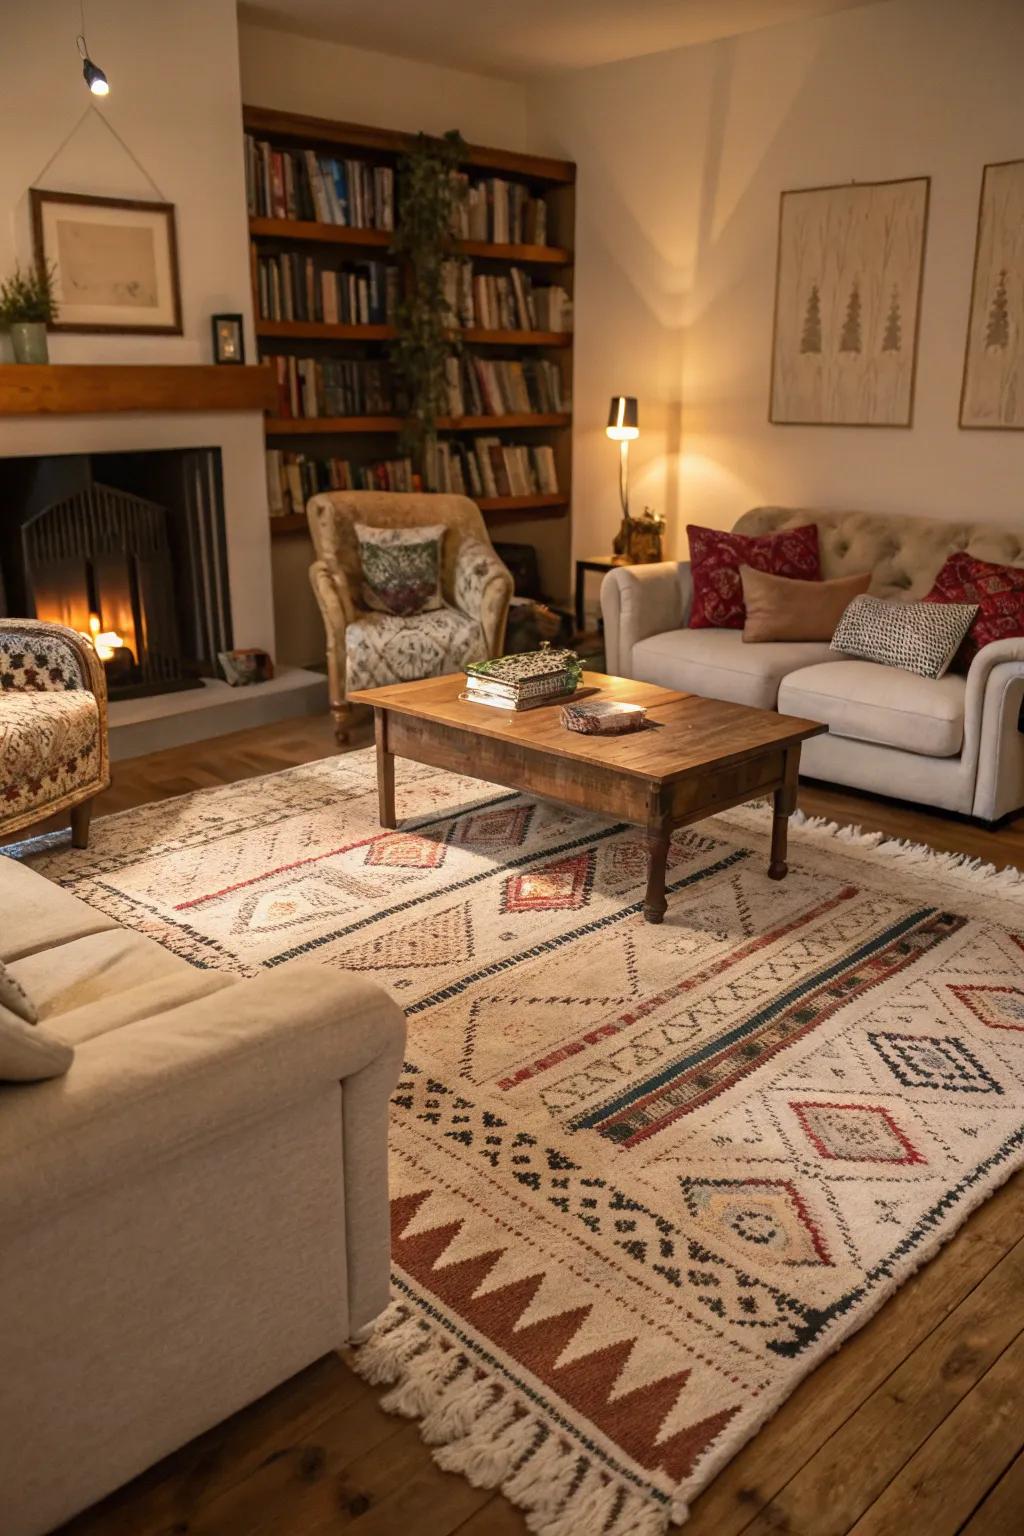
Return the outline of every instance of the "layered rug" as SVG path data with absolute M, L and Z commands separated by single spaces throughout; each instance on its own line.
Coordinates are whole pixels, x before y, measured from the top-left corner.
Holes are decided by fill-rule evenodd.
M 543 1536 L 651 1536 L 664 1530 L 816 1364 L 858 1328 L 1024 1159 L 1024 882 L 926 852 L 809 824 L 793 828 L 790 877 L 779 886 L 766 879 L 769 810 L 759 805 L 722 815 L 673 837 L 665 925 L 642 921 L 646 847 L 639 831 L 423 767 L 398 763 L 399 832 L 379 830 L 372 754 L 359 752 L 101 820 L 86 853 L 55 844 L 31 855 L 40 871 L 198 965 L 249 974 L 309 958 L 380 981 L 407 1010 L 409 1054 L 392 1106 L 393 1304 L 356 1358 L 369 1379 L 393 1384 L 384 1406 L 418 1419 L 442 1466 L 504 1491 Z

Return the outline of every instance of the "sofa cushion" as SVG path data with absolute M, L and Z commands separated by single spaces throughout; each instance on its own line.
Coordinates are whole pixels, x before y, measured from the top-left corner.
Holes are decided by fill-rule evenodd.
M 745 644 L 741 629 L 680 629 L 659 634 L 638 642 L 633 648 L 632 675 L 639 680 L 703 696 L 769 709 L 775 708 L 781 679 L 793 670 L 826 660 L 830 655 L 828 642 L 769 642 L 755 645 Z
M 487 644 L 482 627 L 477 621 L 449 606 L 431 612 L 405 617 L 364 611 L 345 631 L 347 691 L 421 679 L 461 670 L 469 663 L 487 659 Z
M 978 611 L 957 658 L 957 665 L 965 671 L 979 649 L 998 640 L 1024 635 L 1024 569 L 980 560 L 963 550 L 949 556 L 937 576 L 933 588 L 925 597 L 926 602 L 946 605 L 976 604 Z
M 185 964 L 183 969 L 101 996 L 53 1016 L 53 1027 L 63 1040 L 76 1047 L 118 1029 L 147 1021 L 158 1021 L 164 1013 L 235 985 L 241 978 L 231 973 L 203 970 Z
M 827 723 L 832 734 L 934 757 L 947 757 L 959 754 L 963 742 L 965 679 L 951 672 L 938 679 L 927 678 L 867 661 L 835 661 L 807 667 L 786 677 L 778 691 L 778 711 Z
M 867 592 L 871 577 L 868 571 L 832 580 L 812 582 L 773 575 L 742 564 L 740 570 L 746 614 L 743 632 L 746 643 L 763 643 L 773 641 L 829 641 L 848 606 L 857 597 Z
M 8 969 L 4 962 L 0 960 L 0 1008 L 5 1008 L 28 1024 L 38 1024 L 38 1013 L 35 1005 L 21 984 Z
M 812 523 L 806 526 L 763 537 L 753 537 L 687 524 L 693 585 L 693 601 L 689 619 L 690 628 L 743 628 L 745 614 L 743 594 L 739 569 L 743 563 L 757 570 L 801 580 L 819 580 L 820 572 L 817 527 Z
M 138 932 L 116 928 L 69 941 L 12 962 L 8 968 L 34 1000 L 40 1021 L 59 1028 L 59 1019 L 65 1014 L 114 997 L 127 989 L 170 975 L 187 978 L 190 968 L 187 962 Z
M 73 1060 L 74 1052 L 70 1045 L 38 1025 L 31 1024 L 0 1004 L 0 1082 L 33 1082 L 64 1075 Z
M 9 962 L 89 934 L 117 928 L 114 920 L 78 899 L 21 862 L 0 852 L 0 959 Z

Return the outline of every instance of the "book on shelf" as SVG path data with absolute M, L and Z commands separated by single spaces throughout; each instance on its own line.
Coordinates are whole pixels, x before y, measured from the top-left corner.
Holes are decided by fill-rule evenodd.
M 572 308 L 568 293 L 556 285 L 537 285 L 523 268 L 514 265 L 505 273 L 480 272 L 471 260 L 453 259 L 444 264 L 444 279 L 445 300 L 454 324 L 467 328 L 514 331 L 569 331 L 572 323 Z
M 266 453 L 267 488 L 271 518 L 302 513 L 310 497 L 319 492 L 333 490 L 376 490 L 411 492 L 421 489 L 420 478 L 414 471 L 411 459 L 378 460 L 362 464 L 339 458 L 315 458 L 299 453 L 268 449 Z
M 474 179 L 465 173 L 455 173 L 466 188 L 457 205 L 454 220 L 454 232 L 458 238 L 489 243 L 546 245 L 549 220 L 545 197 L 533 197 L 526 186 L 497 177 Z
M 303 358 L 290 355 L 278 355 L 273 358 L 277 385 L 278 416 L 292 419 L 310 419 L 325 417 L 392 415 L 396 409 L 389 368 L 386 363 L 373 360 Z
M 392 230 L 394 226 L 394 168 L 360 159 L 334 157 L 310 149 L 293 151 L 277 149 L 270 143 L 245 134 L 245 165 L 248 211 L 251 217 L 310 221 L 364 229 Z
M 298 252 L 284 252 L 260 257 L 257 261 L 257 287 L 259 319 L 271 321 L 295 321 L 334 324 L 394 324 L 399 296 L 399 273 L 397 267 L 376 260 L 335 268 L 324 265 L 313 256 Z
M 553 451 L 550 445 L 506 444 L 496 437 L 479 437 L 471 446 L 457 441 L 439 440 L 428 451 L 424 468 L 424 483 L 428 490 L 466 495 L 473 498 L 526 497 L 542 494 L 557 494 L 559 489 Z
M 493 360 L 474 356 L 452 356 L 446 362 L 449 414 L 454 417 L 469 416 L 561 412 L 568 409 L 562 375 L 558 365 L 545 359 L 517 360 Z

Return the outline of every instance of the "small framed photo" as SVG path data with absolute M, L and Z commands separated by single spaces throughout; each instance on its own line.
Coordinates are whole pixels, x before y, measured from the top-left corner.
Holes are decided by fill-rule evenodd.
M 243 319 L 241 314 L 217 314 L 212 316 L 213 352 L 215 364 L 243 364 L 245 360 L 244 345 Z
M 183 332 L 174 208 L 173 204 L 103 197 L 30 188 L 30 194 L 36 262 L 41 269 L 54 269 L 53 293 L 59 312 L 50 329 L 56 332 L 179 335 Z

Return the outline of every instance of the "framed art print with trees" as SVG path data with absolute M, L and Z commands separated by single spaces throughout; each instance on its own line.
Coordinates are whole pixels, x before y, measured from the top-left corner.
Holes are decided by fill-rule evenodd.
M 960 411 L 961 428 L 1024 430 L 1024 159 L 986 165 L 983 173 Z
M 922 178 L 787 191 L 781 194 L 769 419 L 775 424 L 909 427 L 911 423 L 930 178 Z

